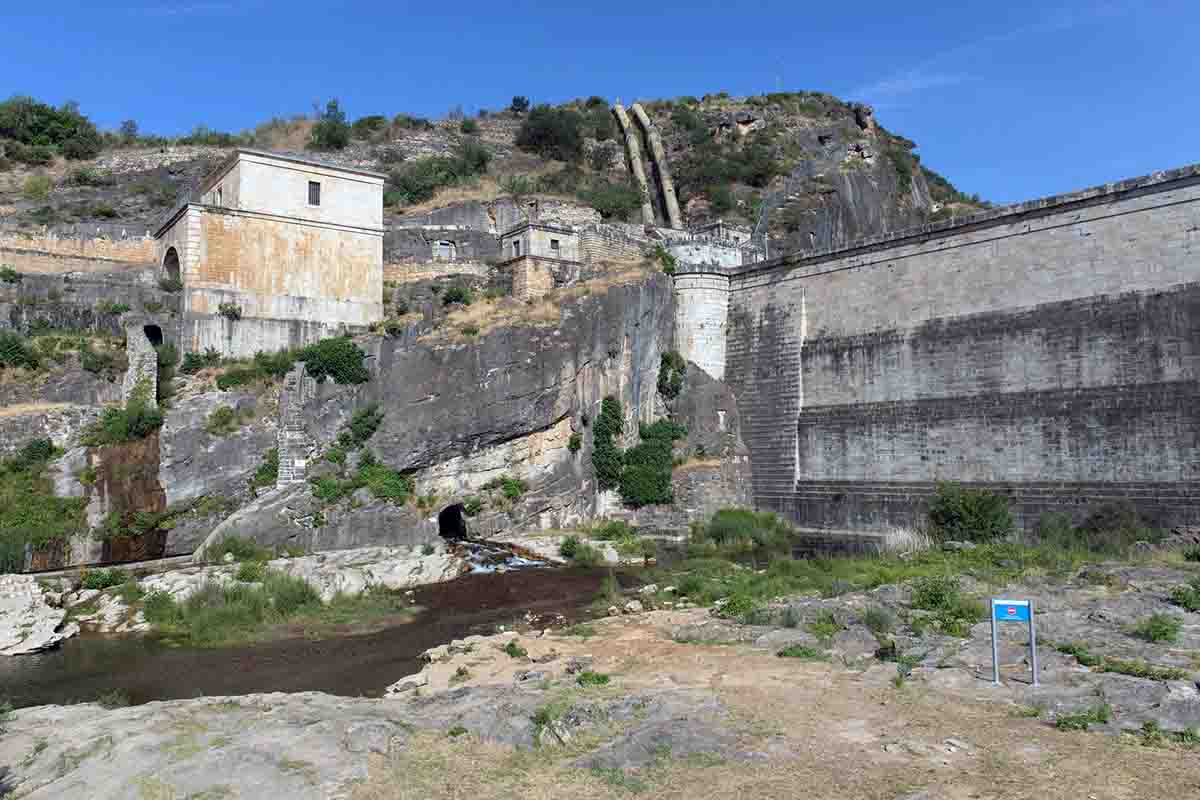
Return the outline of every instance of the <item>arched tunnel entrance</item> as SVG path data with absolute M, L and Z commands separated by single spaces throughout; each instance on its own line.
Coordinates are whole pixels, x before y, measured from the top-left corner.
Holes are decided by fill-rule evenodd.
M 151 345 L 156 348 L 162 346 L 164 339 L 162 331 L 159 325 L 146 325 L 143 330 Z
M 178 283 L 181 279 L 180 262 L 177 250 L 173 246 L 166 251 L 163 264 L 165 276 L 168 280 Z
M 468 534 L 466 521 L 464 513 L 464 505 L 460 503 L 455 503 L 444 508 L 438 515 L 439 536 L 449 540 L 462 540 L 467 538 Z

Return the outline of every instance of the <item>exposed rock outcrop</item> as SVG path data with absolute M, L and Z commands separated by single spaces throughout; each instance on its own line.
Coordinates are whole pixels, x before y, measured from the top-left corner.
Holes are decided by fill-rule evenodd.
M 78 627 L 74 622 L 64 624 L 65 610 L 51 605 L 41 587 L 32 575 L 0 575 L 0 655 L 20 655 L 38 652 L 54 646 L 78 632 Z

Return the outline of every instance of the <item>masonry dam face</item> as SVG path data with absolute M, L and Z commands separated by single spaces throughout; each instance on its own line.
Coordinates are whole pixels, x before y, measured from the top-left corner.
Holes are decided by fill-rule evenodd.
M 1129 501 L 1155 525 L 1200 524 L 1200 413 L 1196 404 L 1200 361 L 1200 165 L 881 237 L 836 251 L 801 254 L 733 269 L 699 268 L 678 277 L 677 341 L 686 358 L 720 370 L 737 395 L 758 506 L 779 511 L 804 528 L 873 530 L 920 525 L 938 481 L 956 481 L 1009 495 L 1018 524 L 1031 529 L 1045 512 L 1069 512 L 1076 521 L 1107 502 Z

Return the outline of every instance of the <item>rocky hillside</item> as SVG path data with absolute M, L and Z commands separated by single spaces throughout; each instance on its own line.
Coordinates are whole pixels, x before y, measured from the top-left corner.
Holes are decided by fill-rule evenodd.
M 886 130 L 868 107 L 821 94 L 801 92 L 737 98 L 721 94 L 641 102 L 661 136 L 688 227 L 722 218 L 770 232 L 774 251 L 838 245 L 856 237 L 906 227 L 981 205 L 920 164 L 913 142 Z M 435 122 L 402 114 L 365 116 L 351 123 L 337 110 L 333 118 L 345 133 L 315 153 L 337 163 L 387 172 L 388 219 L 395 221 L 459 202 L 540 195 L 573 198 L 598 209 L 607 220 L 641 221 L 626 150 L 607 100 L 594 96 L 553 107 L 485 112 L 469 119 L 455 115 Z M 52 148 L 28 147 L 12 139 L 0 116 L 0 222 L 21 227 L 113 224 L 127 229 L 152 228 L 174 201 L 236 145 L 308 152 L 326 119 L 274 120 L 237 135 L 201 129 L 178 139 L 106 135 L 98 154 L 68 160 Z M 651 191 L 658 223 L 667 224 L 661 190 L 656 184 Z M 643 136 L 647 174 L 653 174 Z

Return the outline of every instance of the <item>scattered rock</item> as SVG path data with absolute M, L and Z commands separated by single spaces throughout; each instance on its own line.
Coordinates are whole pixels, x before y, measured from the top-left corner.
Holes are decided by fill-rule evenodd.
M 401 679 L 388 686 L 385 691 L 388 696 L 409 692 L 428 685 L 429 679 L 428 674 L 423 671 Z
M 639 588 L 639 594 L 644 595 L 653 595 L 659 591 L 657 584 L 652 583 Z
M 637 600 L 632 600 L 624 605 L 624 612 L 628 614 L 639 613 L 644 610 L 643 604 Z

